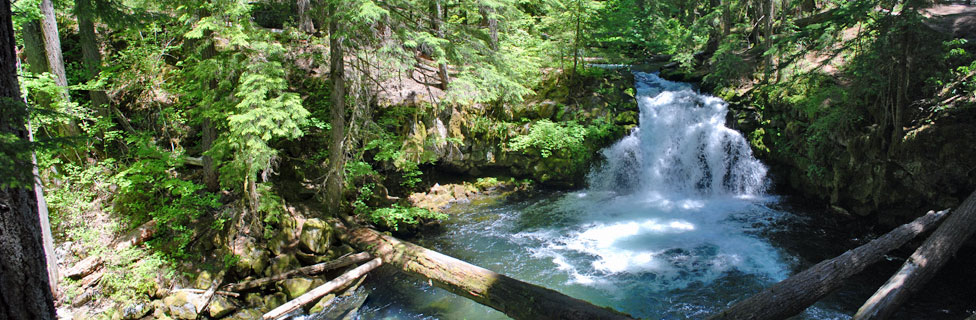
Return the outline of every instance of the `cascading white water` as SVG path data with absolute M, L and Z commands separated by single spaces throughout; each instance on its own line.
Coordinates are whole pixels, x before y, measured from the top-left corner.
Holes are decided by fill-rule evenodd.
M 784 278 L 788 271 L 774 248 L 751 233 L 766 223 L 780 219 L 783 214 L 758 205 L 754 200 L 762 197 L 766 182 L 766 167 L 754 157 L 747 142 L 740 133 L 725 126 L 727 104 L 719 98 L 698 93 L 689 84 L 667 81 L 654 74 L 635 72 L 637 97 L 640 108 L 640 127 L 619 142 L 604 150 L 605 163 L 592 171 L 588 177 L 590 188 L 561 199 L 559 207 L 578 220 L 577 225 L 563 228 L 542 228 L 517 234 L 534 255 L 550 259 L 571 276 L 570 282 L 596 286 L 647 285 L 663 290 L 679 289 L 695 283 L 708 283 L 730 272 L 740 272 L 770 279 Z M 640 283 L 629 283 L 633 277 L 650 279 Z
M 636 72 L 635 77 L 640 109 L 640 126 L 627 137 L 603 152 L 607 162 L 605 166 L 592 172 L 589 177 L 591 189 L 610 191 L 652 191 L 669 194 L 758 196 L 764 191 L 766 170 L 765 166 L 753 157 L 749 145 L 740 133 L 725 126 L 727 104 L 719 98 L 696 93 L 690 85 L 663 80 L 654 74 Z
M 752 156 L 748 143 L 739 133 L 724 126 L 727 105 L 720 99 L 695 92 L 690 85 L 663 80 L 654 74 L 634 72 L 640 109 L 640 128 L 602 152 L 607 161 L 590 173 L 588 190 L 565 193 L 546 193 L 538 197 L 499 206 L 480 206 L 451 216 L 444 234 L 421 243 L 455 257 L 598 304 L 611 306 L 640 318 L 703 318 L 726 307 L 728 303 L 785 278 L 796 261 L 764 237 L 798 221 L 791 214 L 767 207 L 775 198 L 764 195 L 766 168 Z M 414 289 L 394 299 L 408 299 L 421 306 L 415 319 L 433 314 L 446 319 L 505 319 L 503 315 L 445 292 L 419 298 Z M 837 319 L 835 312 L 815 308 L 810 318 Z M 398 317 L 402 314 L 378 306 L 372 317 Z M 446 305 L 449 309 L 426 307 Z

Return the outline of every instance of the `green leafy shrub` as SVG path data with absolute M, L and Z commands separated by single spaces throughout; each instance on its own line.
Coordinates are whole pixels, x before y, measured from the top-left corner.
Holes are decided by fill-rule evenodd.
M 554 123 L 549 120 L 540 120 L 532 125 L 528 134 L 516 136 L 511 139 L 508 147 L 515 151 L 524 151 L 531 148 L 537 150 L 543 158 L 547 158 L 555 152 L 562 150 L 575 151 L 580 151 L 583 146 L 582 144 L 587 134 L 587 129 L 580 125 L 574 121 L 558 124 Z
M 422 220 L 442 220 L 447 218 L 447 214 L 430 211 L 426 209 L 413 207 L 406 207 L 396 204 L 388 208 L 380 208 L 372 211 L 369 215 L 369 219 L 373 222 L 390 228 L 396 231 L 404 224 L 408 224 L 413 225 L 417 224 Z
M 155 220 L 163 233 L 168 236 L 156 238 L 166 242 L 170 252 L 180 256 L 191 239 L 192 233 L 191 222 L 203 213 L 219 206 L 217 195 L 204 190 L 205 186 L 182 178 L 174 169 L 182 166 L 182 158 L 178 155 L 153 148 L 143 148 L 142 154 L 155 154 L 136 161 L 127 168 L 116 174 L 115 179 L 119 187 L 115 202 L 117 211 L 136 223 L 141 223 L 150 219 Z

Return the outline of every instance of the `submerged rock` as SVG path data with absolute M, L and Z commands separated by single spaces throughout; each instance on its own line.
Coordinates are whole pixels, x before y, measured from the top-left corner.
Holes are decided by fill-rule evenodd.
M 333 293 L 330 293 L 319 300 L 314 306 L 309 309 L 309 314 L 319 313 L 326 309 L 330 305 L 332 301 L 337 296 Z

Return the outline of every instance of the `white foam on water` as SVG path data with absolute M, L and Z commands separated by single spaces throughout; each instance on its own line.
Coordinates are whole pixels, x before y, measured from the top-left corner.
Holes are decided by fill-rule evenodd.
M 695 92 L 690 85 L 663 80 L 655 75 L 637 72 L 635 76 L 641 114 L 640 127 L 614 145 L 602 151 L 606 163 L 589 174 L 590 189 L 565 196 L 556 207 L 567 215 L 579 214 L 579 223 L 569 227 L 558 227 L 519 233 L 512 237 L 529 247 L 533 256 L 547 258 L 569 277 L 569 283 L 593 286 L 615 285 L 638 279 L 644 285 L 662 290 L 681 289 L 695 283 L 708 283 L 730 272 L 737 271 L 777 281 L 788 276 L 788 269 L 776 249 L 754 234 L 757 228 L 784 216 L 763 208 L 760 203 L 766 183 L 766 167 L 752 156 L 748 143 L 738 132 L 725 127 L 726 103 L 720 99 Z

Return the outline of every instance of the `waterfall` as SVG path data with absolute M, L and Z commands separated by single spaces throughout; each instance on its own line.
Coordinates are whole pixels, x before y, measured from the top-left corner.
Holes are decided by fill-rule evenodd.
M 740 133 L 725 126 L 727 103 L 718 98 L 697 93 L 690 85 L 664 80 L 654 74 L 635 72 L 638 104 L 640 108 L 640 126 L 619 142 L 603 151 L 606 161 L 605 165 L 591 172 L 589 179 L 591 189 L 626 193 L 638 191 L 656 192 L 661 194 L 758 196 L 764 191 L 766 168 L 762 163 L 753 157 L 749 144 Z

